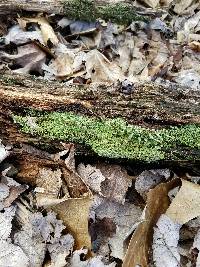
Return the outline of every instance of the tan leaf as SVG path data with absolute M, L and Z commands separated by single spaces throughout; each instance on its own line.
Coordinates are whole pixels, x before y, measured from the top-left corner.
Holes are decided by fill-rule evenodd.
M 200 185 L 184 180 L 182 180 L 182 185 L 179 191 L 169 207 L 166 212 L 166 215 L 172 219 L 173 221 L 178 223 L 183 224 L 194 218 L 195 218 L 200 215 Z
M 148 256 L 150 245 L 152 241 L 153 232 L 153 228 L 161 214 L 165 213 L 165 212 L 168 207 L 169 203 L 168 192 L 178 184 L 179 179 L 175 179 L 170 182 L 166 183 L 162 183 L 158 185 L 153 189 L 151 189 L 147 195 L 147 205 L 145 211 L 145 216 L 144 221 L 139 224 L 134 233 L 132 237 L 123 263 L 123 267 L 131 267 L 135 266 L 148 267 L 149 261 Z
M 35 18 L 21 18 L 19 22 L 21 27 L 24 28 L 26 27 L 27 23 L 34 23 L 39 24 L 43 39 L 46 45 L 50 44 L 49 43 L 49 42 L 54 45 L 57 45 L 59 41 L 53 29 L 50 25 L 46 18 L 42 17 L 37 17 Z
M 92 50 L 87 53 L 86 62 L 85 64 L 87 73 L 86 77 L 87 79 L 91 79 L 92 82 L 113 82 L 119 80 L 120 80 L 124 77 L 120 68 L 120 67 L 115 64 L 111 62 L 101 53 L 97 50 Z
M 88 232 L 88 223 L 89 209 L 92 201 L 91 197 L 86 197 L 88 198 L 79 198 L 69 199 L 61 203 L 51 207 L 51 210 L 55 211 L 63 222 L 64 224 L 75 239 L 75 244 L 77 248 L 81 248 L 85 246 L 89 248 L 91 248 L 91 243 L 90 236 Z
M 146 4 L 150 7 L 154 8 L 158 6 L 159 2 L 159 0 L 142 0 L 141 2 L 145 3 Z

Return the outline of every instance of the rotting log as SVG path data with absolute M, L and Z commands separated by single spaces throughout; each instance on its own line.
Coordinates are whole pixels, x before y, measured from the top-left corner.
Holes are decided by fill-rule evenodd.
M 70 84 L 43 80 L 29 75 L 25 76 L 10 74 L 1 74 L 0 79 L 0 119 L 1 125 L 0 138 L 13 144 L 26 143 L 45 143 L 51 146 L 52 142 L 72 142 L 83 145 L 100 156 L 111 158 L 121 158 L 146 161 L 168 160 L 187 160 L 191 161 L 200 159 L 200 111 L 199 107 L 200 99 L 200 92 L 172 84 L 168 85 L 159 85 L 155 83 L 133 84 L 133 90 L 127 94 L 119 83 L 111 85 L 105 84 L 92 84 L 88 85 Z
M 0 15 L 4 14 L 2 15 L 24 11 L 41 12 L 65 15 L 70 19 L 77 19 L 93 21 L 96 19 L 101 18 L 107 20 L 111 20 L 118 23 L 123 24 L 131 23 L 131 21 L 138 20 L 145 20 L 144 15 L 140 15 L 142 12 L 141 8 L 135 7 L 131 0 L 110 0 L 112 1 L 106 0 L 28 0 L 0 0 Z M 145 14 L 151 15 L 155 12 L 147 12 L 146 10 Z

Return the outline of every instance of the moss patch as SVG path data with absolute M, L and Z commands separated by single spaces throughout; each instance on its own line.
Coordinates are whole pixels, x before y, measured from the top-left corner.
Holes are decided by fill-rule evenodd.
M 196 125 L 190 125 L 178 127 L 170 127 L 166 129 L 155 130 L 133 125 L 127 124 L 124 120 L 119 118 L 115 119 L 107 119 L 103 120 L 75 114 L 68 112 L 58 113 L 60 112 L 52 112 L 43 114 L 39 113 L 35 114 L 33 113 L 28 116 L 24 116 L 13 115 L 14 121 L 20 125 L 23 132 L 41 136 L 53 140 L 58 140 L 74 142 L 89 146 L 96 153 L 101 156 L 112 158 L 121 158 L 142 160 L 147 162 L 165 159 L 186 158 L 185 151 L 192 149 L 193 150 L 197 150 L 199 155 L 200 143 L 200 126 Z
M 65 0 L 64 3 L 64 8 L 66 15 L 68 18 L 84 20 L 89 21 L 93 21 L 99 18 L 101 18 L 105 20 L 110 20 L 117 23 L 122 24 L 128 24 L 134 21 L 142 20 L 142 21 L 146 20 L 144 16 L 137 15 L 135 9 L 131 4 L 123 3 L 110 4 L 98 5 L 96 4 L 95 0 Z

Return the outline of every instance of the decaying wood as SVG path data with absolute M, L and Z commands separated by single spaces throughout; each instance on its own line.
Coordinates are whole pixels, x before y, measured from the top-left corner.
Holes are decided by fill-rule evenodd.
M 131 93 L 124 92 L 120 83 L 111 85 L 105 84 L 92 84 L 86 85 L 62 83 L 53 81 L 47 81 L 28 75 L 27 76 L 12 74 L 4 74 L 0 76 L 0 137 L 3 141 L 17 145 L 27 143 L 55 149 L 63 149 L 59 140 L 55 141 L 51 141 L 42 137 L 23 134 L 18 127 L 13 121 L 12 114 L 23 114 L 26 109 L 34 109 L 42 111 L 70 111 L 74 113 L 100 118 L 103 120 L 107 118 L 122 118 L 131 125 L 140 125 L 150 128 L 159 128 L 171 125 L 200 124 L 200 111 L 199 107 L 200 99 L 200 92 L 173 85 L 159 85 L 154 83 L 134 84 Z M 193 154 L 197 160 L 200 156 L 199 149 L 195 149 L 182 148 L 181 157 L 184 161 L 184 154 L 192 156 Z M 78 152 L 89 154 L 94 153 L 86 147 L 78 146 Z
M 4 14 L 2 15 L 24 11 L 42 12 L 50 14 L 52 13 L 55 14 L 66 15 L 68 18 L 73 19 L 94 20 L 100 17 L 107 20 L 110 19 L 114 21 L 118 21 L 122 24 L 129 22 L 135 18 L 140 19 L 138 18 L 144 19 L 137 14 L 141 13 L 141 9 L 135 7 L 132 1 L 128 0 L 114 0 L 83 0 L 85 1 L 79 0 L 28 0 L 30 1 L 22 0 L 2 0 L 0 3 L 0 15 Z
M 133 85 L 132 92 L 128 94 L 125 92 L 120 83 L 114 85 L 102 84 L 81 85 L 47 81 L 41 79 L 37 79 L 32 76 L 27 76 L 6 74 L 0 76 L 0 100 L 1 114 L 5 115 L 5 109 L 8 113 L 16 110 L 21 111 L 26 108 L 34 108 L 39 110 L 56 111 L 54 110 L 65 111 L 70 111 L 91 116 L 110 118 L 119 117 L 124 118 L 128 123 L 146 125 L 158 124 L 167 125 L 173 125 L 191 123 L 200 123 L 200 92 L 174 85 L 160 85 L 152 83 L 137 84 Z

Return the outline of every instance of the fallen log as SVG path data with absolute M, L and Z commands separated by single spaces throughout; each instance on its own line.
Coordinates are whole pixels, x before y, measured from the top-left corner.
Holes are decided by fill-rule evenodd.
M 133 159 L 145 161 L 170 160 L 200 160 L 200 111 L 199 107 L 200 99 L 200 92 L 180 87 L 174 84 L 166 85 L 160 85 L 153 83 L 135 84 L 128 94 L 120 83 L 110 85 L 106 84 L 92 84 L 88 85 L 70 84 L 43 80 L 30 75 L 26 76 L 8 74 L 0 75 L 0 117 L 1 125 L 0 138 L 14 144 L 25 143 L 48 143 L 60 141 L 65 142 L 72 142 L 83 145 L 100 156 L 111 158 L 118 158 Z
M 103 0 L 28 0 L 30 1 L 24 0 L 2 0 L 0 3 L 0 15 L 4 14 L 2 15 L 24 11 L 39 12 L 44 12 L 50 14 L 56 14 L 67 15 L 68 18 L 73 19 L 77 19 L 93 21 L 96 19 L 101 18 L 107 20 L 111 20 L 118 23 L 123 24 L 127 24 L 134 20 L 145 20 L 144 16 L 138 13 L 142 13 L 141 9 L 135 7 L 132 1 L 128 0 L 119 0 L 115 1 Z M 155 12 L 146 12 L 145 13 L 150 15 Z

